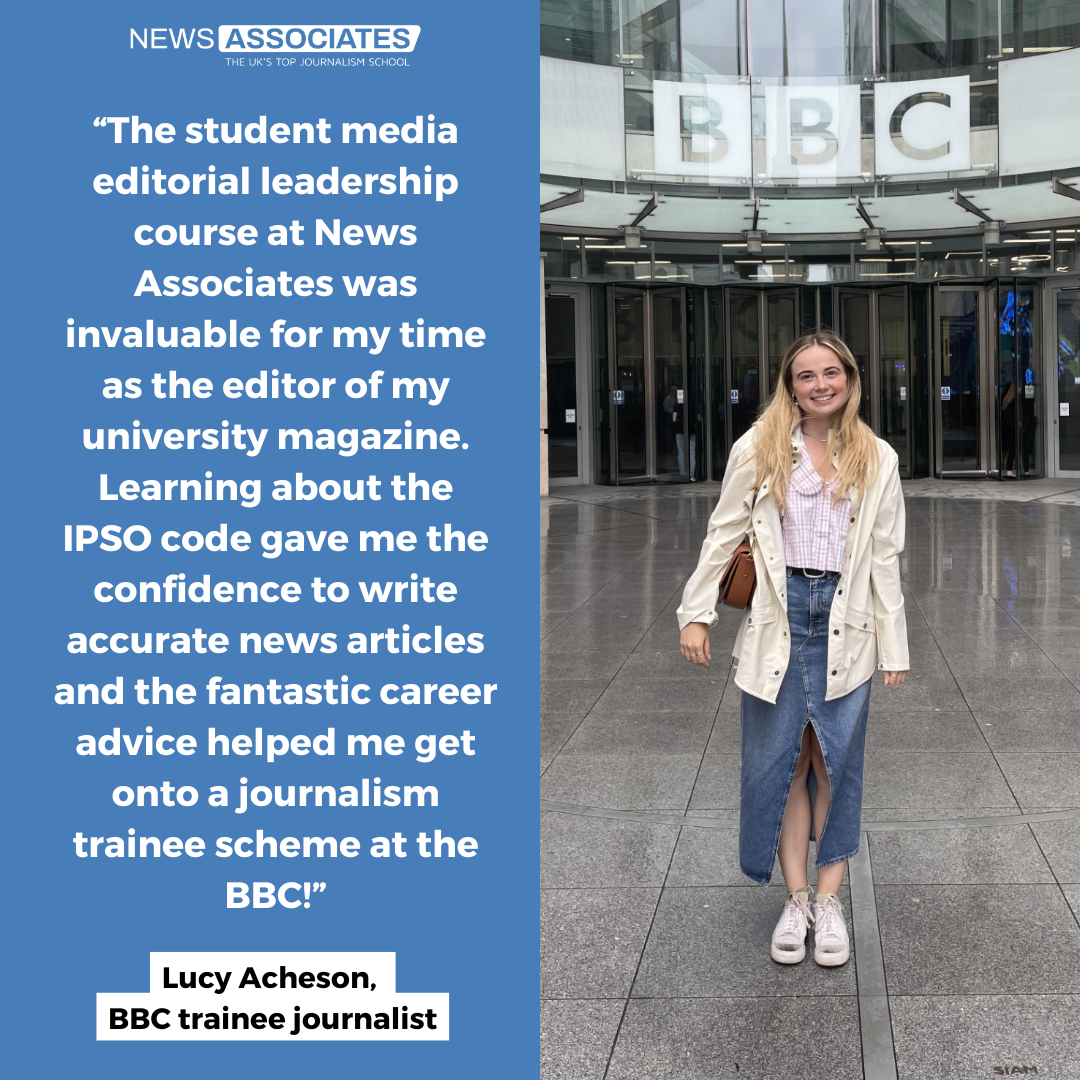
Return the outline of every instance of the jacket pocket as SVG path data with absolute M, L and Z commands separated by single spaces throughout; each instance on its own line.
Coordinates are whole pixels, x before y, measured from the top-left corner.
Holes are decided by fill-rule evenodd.
M 748 611 L 745 620 L 745 627 L 751 630 L 755 627 L 764 627 L 777 621 L 778 615 L 777 610 L 773 605 L 752 606 Z
M 844 651 L 850 676 L 856 686 L 874 673 L 877 659 L 876 628 L 873 614 L 849 607 L 844 616 Z
M 849 607 L 845 613 L 844 621 L 846 628 L 853 628 L 857 631 L 866 631 L 873 635 L 876 632 L 875 627 L 875 622 L 873 614 Z

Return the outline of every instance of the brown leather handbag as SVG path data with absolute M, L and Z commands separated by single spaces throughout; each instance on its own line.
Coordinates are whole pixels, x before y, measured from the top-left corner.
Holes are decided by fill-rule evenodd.
M 718 603 L 738 609 L 744 609 L 749 606 L 754 590 L 756 582 L 754 559 L 750 541 L 747 537 L 734 550 L 720 579 Z

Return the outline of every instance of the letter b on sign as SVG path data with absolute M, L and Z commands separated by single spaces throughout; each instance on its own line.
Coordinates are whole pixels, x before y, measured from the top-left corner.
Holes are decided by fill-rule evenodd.
M 254 882 L 252 886 L 253 890 L 252 904 L 253 908 L 271 908 L 276 905 L 275 884 L 268 882 Z
M 249 890 L 247 883 L 243 882 L 227 882 L 227 908 L 243 908 L 248 906 L 250 902 L 248 894 Z

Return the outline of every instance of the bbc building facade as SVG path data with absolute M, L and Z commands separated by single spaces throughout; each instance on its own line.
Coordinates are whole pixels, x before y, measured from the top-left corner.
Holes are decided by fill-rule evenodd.
M 1080 0 L 541 0 L 541 487 L 722 479 L 731 445 L 749 426 L 776 382 L 781 356 L 795 336 L 817 326 L 833 327 L 847 340 L 861 368 L 863 416 L 898 452 L 904 477 L 1080 477 Z

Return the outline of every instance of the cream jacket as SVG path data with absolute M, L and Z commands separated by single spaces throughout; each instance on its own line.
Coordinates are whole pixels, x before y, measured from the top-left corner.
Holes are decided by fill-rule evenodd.
M 787 580 L 780 515 L 767 482 L 755 489 L 754 428 L 733 445 L 719 500 L 711 516 L 696 570 L 687 581 L 678 614 L 680 629 L 693 622 L 716 625 L 719 579 L 734 549 L 748 534 L 751 538 L 757 582 L 751 606 L 745 613 L 732 653 L 738 662 L 735 683 L 747 692 L 774 704 L 788 664 L 790 647 L 786 600 Z M 831 607 L 826 700 L 831 700 L 849 693 L 870 678 L 876 669 L 905 672 L 909 667 L 906 625 L 898 558 L 904 547 L 905 513 L 895 450 L 879 438 L 880 468 L 865 494 L 851 489 L 851 518 L 845 548 L 845 564 Z M 804 451 L 792 441 L 793 460 Z

